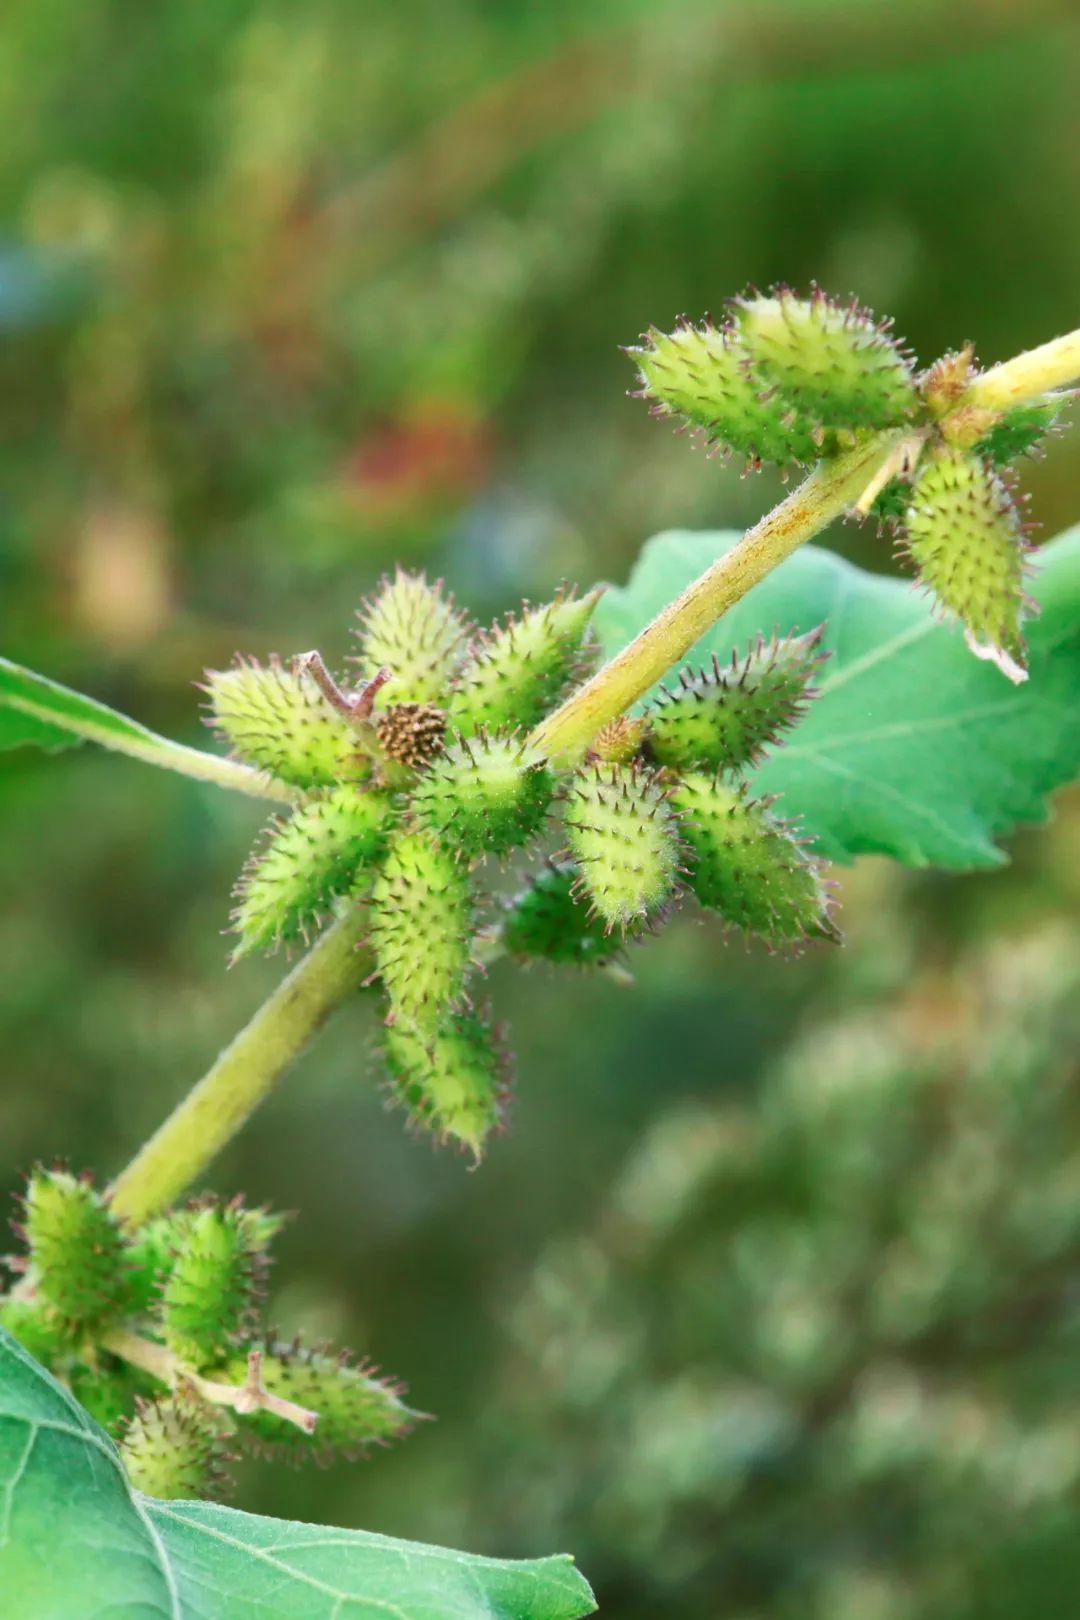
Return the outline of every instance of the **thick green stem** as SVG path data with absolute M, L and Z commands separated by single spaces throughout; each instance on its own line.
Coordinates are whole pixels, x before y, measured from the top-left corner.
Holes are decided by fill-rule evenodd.
M 882 435 L 841 457 L 819 464 L 806 480 L 672 602 L 640 634 L 535 730 L 529 741 L 557 760 L 568 761 L 584 750 L 602 726 L 624 712 L 699 640 L 715 621 L 802 543 L 812 538 L 858 499 L 906 436 L 901 432 Z
M 359 908 L 353 908 L 331 925 L 224 1051 L 201 1080 L 113 1183 L 109 1193 L 114 1212 L 129 1225 L 138 1225 L 171 1203 L 201 1175 L 209 1163 L 246 1121 L 337 1006 L 363 983 L 371 962 L 359 946 L 364 922 Z
M 964 402 L 994 410 L 1005 410 L 1054 389 L 1064 387 L 1080 378 L 1080 328 L 991 368 L 976 379 L 966 394 Z

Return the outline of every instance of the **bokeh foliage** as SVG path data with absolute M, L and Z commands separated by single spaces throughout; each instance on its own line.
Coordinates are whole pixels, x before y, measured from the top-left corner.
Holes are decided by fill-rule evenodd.
M 618 346 L 753 279 L 856 290 L 928 356 L 971 335 L 988 362 L 1074 324 L 1080 233 L 1075 197 L 1077 22 L 1065 0 L 734 4 L 348 4 L 171 3 L 141 10 L 115 0 L 14 0 L 0 38 L 0 485 L 0 585 L 5 653 L 113 702 L 165 733 L 197 740 L 195 677 L 233 654 L 319 645 L 336 661 L 348 612 L 394 560 L 429 566 L 483 617 L 519 594 L 546 599 L 560 578 L 624 577 L 643 536 L 661 527 L 739 525 L 771 504 L 778 487 L 695 457 L 622 397 L 631 380 Z M 972 938 L 1021 936 L 1076 904 L 1075 810 L 1015 842 L 1011 871 L 977 879 L 905 877 L 866 864 L 846 884 L 848 952 L 785 963 L 724 948 L 684 921 L 640 965 L 637 991 L 534 973 L 517 989 L 493 974 L 529 1076 L 512 1133 L 477 1177 L 407 1141 L 382 1109 L 358 1016 L 344 1018 L 215 1172 L 216 1186 L 303 1211 L 282 1238 L 277 1304 L 288 1325 L 369 1346 L 441 1420 L 371 1469 L 338 1468 L 313 1482 L 266 1470 L 245 1481 L 242 1505 L 503 1552 L 548 1551 L 547 1531 L 497 1508 L 502 1452 L 476 1475 L 476 1425 L 518 1365 L 506 1319 L 542 1249 L 596 1221 L 607 1183 L 650 1126 L 681 1100 L 753 1095 L 796 1022 L 845 1018 L 922 966 L 963 1000 Z M 0 1034 L 8 1058 L 0 1101 L 4 1182 L 41 1154 L 114 1171 L 276 980 L 275 965 L 249 962 L 222 976 L 229 885 L 258 822 L 256 809 L 88 750 L 59 760 L 14 755 L 0 767 Z M 566 1495 L 548 1506 L 596 1577 L 608 1614 L 632 1613 L 643 1542 L 618 1544 Z M 1052 535 L 1080 514 L 1075 452 L 1066 446 L 1030 471 L 1034 513 Z M 1045 1612 L 1044 1563 L 1014 1561 L 1012 1616 Z M 787 1578 L 775 1519 L 758 1523 L 768 1604 Z M 869 530 L 842 529 L 828 542 L 884 571 L 891 559 Z M 799 1523 L 826 1525 L 832 1498 L 807 1481 Z M 551 1425 L 542 1472 L 557 1497 L 564 1427 Z M 498 1409 L 531 1448 L 536 1417 L 503 1395 Z M 692 1613 L 692 1571 L 667 1599 Z M 958 1541 L 975 1564 L 974 1512 Z

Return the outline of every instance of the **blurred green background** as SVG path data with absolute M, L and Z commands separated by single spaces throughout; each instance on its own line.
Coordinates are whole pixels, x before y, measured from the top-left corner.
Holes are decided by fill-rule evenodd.
M 888 312 L 924 360 L 971 336 L 988 363 L 1076 324 L 1080 261 L 1080 19 L 1069 0 L 659 4 L 635 0 L 398 0 L 398 4 L 8 0 L 0 33 L 0 598 L 3 650 L 178 737 L 200 741 L 195 678 L 236 652 L 342 651 L 354 606 L 395 559 L 439 573 L 480 617 L 571 579 L 624 578 L 641 541 L 662 526 L 741 526 L 773 503 L 779 486 L 708 462 L 624 397 L 633 376 L 619 345 L 753 283 L 819 281 Z M 377 1089 L 370 1007 L 349 1008 L 215 1170 L 214 1185 L 300 1211 L 281 1244 L 273 1311 L 281 1326 L 350 1342 L 408 1381 L 415 1404 L 439 1416 L 392 1453 L 320 1474 L 250 1466 L 240 1505 L 513 1555 L 573 1548 L 611 1617 L 1033 1620 L 1070 1611 L 1080 1579 L 1080 1091 L 1074 1069 L 1080 803 L 1064 795 L 1050 826 L 1016 835 L 1008 869 L 978 878 L 903 872 L 873 861 L 842 875 L 849 948 L 788 961 L 727 944 L 686 917 L 636 961 L 636 988 L 546 975 L 492 975 L 520 1057 L 514 1128 L 477 1174 L 406 1136 Z M 228 888 L 259 823 L 257 807 L 85 750 L 0 766 L 0 1137 L 4 1183 L 41 1155 L 114 1172 L 277 980 L 279 962 L 224 969 Z M 1080 519 L 1080 468 L 1067 438 L 1026 476 L 1046 536 Z M 848 526 L 828 541 L 870 568 L 892 569 L 887 542 Z

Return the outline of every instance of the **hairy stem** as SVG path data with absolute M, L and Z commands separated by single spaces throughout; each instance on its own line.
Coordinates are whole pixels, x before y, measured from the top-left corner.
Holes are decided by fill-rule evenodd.
M 1007 409 L 1051 390 L 1066 386 L 1080 377 L 1080 328 L 993 367 L 974 380 L 963 402 L 994 410 Z
M 109 1194 L 114 1212 L 129 1225 L 137 1225 L 169 1205 L 199 1177 L 209 1163 L 242 1126 L 333 1011 L 351 993 L 359 988 L 370 969 L 370 960 L 358 947 L 363 928 L 362 913 L 355 906 L 331 925 L 218 1058 L 213 1066 L 114 1181 Z
M 800 486 L 774 508 L 651 622 L 635 639 L 536 728 L 529 741 L 555 759 L 568 760 L 584 750 L 601 727 L 625 711 L 696 643 L 716 620 L 801 544 L 815 536 L 843 511 L 856 502 L 906 435 L 890 432 L 832 461 L 820 463 Z

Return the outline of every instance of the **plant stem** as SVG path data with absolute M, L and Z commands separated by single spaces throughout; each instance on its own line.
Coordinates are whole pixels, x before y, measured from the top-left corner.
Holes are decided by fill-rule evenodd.
M 169 1205 L 192 1183 L 245 1122 L 336 1007 L 363 983 L 371 962 L 358 946 L 364 925 L 361 909 L 355 906 L 336 920 L 323 934 L 110 1187 L 112 1210 L 133 1227 Z
M 974 380 L 963 402 L 991 409 L 1006 409 L 1054 389 L 1066 386 L 1080 377 L 1080 328 L 993 367 Z
M 308 1434 L 315 1433 L 319 1414 L 266 1390 L 262 1380 L 262 1351 L 253 1349 L 248 1355 L 248 1376 L 242 1385 L 231 1385 L 206 1378 L 186 1366 L 164 1345 L 141 1337 L 125 1329 L 115 1329 L 104 1335 L 100 1342 L 103 1348 L 171 1388 L 186 1384 L 211 1404 L 226 1406 L 244 1416 L 258 1410 L 266 1410 L 294 1424 Z
M 696 643 L 716 620 L 801 544 L 817 534 L 857 500 L 906 435 L 899 432 L 884 434 L 836 459 L 819 464 L 798 488 L 777 505 L 728 552 L 716 561 L 614 658 L 535 729 L 529 741 L 551 757 L 566 761 L 583 752 L 601 727 L 625 711 Z

